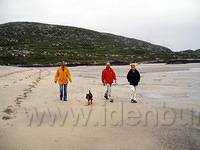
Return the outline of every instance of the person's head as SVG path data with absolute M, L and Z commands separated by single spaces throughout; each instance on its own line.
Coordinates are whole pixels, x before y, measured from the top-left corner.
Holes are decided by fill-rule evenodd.
M 136 67 L 135 69 L 135 64 L 131 63 L 133 64 L 130 64 L 132 71 L 135 71 Z
M 106 68 L 110 69 L 108 68 L 110 68 L 110 63 L 108 61 L 106 64 Z
M 61 67 L 64 68 L 65 66 L 65 62 L 63 60 L 61 63 Z

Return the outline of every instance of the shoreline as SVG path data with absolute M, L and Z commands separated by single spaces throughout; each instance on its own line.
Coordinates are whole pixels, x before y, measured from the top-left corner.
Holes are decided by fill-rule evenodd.
M 200 63 L 200 59 L 178 59 L 176 60 L 165 60 L 153 61 L 149 61 L 139 62 L 135 64 L 183 64 L 196 63 Z M 56 67 L 60 66 L 60 63 L 57 63 L 53 64 L 0 64 L 0 66 L 5 66 L 22 67 Z M 66 62 L 68 67 L 86 66 L 103 66 L 106 64 L 104 63 L 78 63 L 80 62 L 68 63 Z M 121 66 L 128 65 L 132 62 L 115 61 L 110 61 L 111 65 L 114 66 Z

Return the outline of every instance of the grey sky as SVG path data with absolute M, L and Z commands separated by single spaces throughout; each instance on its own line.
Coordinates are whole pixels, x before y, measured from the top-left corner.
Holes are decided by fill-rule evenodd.
M 102 32 L 107 32 L 139 39 L 166 46 L 175 51 L 190 49 L 200 49 L 200 0 L 0 0 L 0 23 L 3 23 L 17 21 L 30 21 L 54 24 L 67 25 L 86 28 Z

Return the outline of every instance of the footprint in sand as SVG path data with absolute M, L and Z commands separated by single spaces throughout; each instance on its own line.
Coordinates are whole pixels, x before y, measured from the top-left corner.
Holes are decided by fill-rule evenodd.
M 21 102 L 24 102 L 21 100 L 25 98 L 21 97 L 17 97 L 16 99 L 16 103 L 19 107 L 20 106 Z
M 14 108 L 12 106 L 8 106 L 3 112 L 4 112 L 9 115 L 15 112 L 13 110 L 12 108 Z
M 35 85 L 37 85 L 37 82 L 33 81 L 32 83 Z
M 3 116 L 2 119 L 5 120 L 12 119 L 14 117 L 8 116 Z
M 11 116 L 14 112 L 13 107 L 12 106 L 8 106 L 3 112 L 7 114 L 2 117 L 3 120 L 7 120 L 13 118 L 15 116 Z
M 2 87 L 5 88 L 9 86 L 8 84 L 7 84 Z
M 22 97 L 17 97 L 16 100 L 17 101 L 21 99 L 25 99 Z
M 16 104 L 19 105 L 20 105 L 22 101 L 17 101 Z

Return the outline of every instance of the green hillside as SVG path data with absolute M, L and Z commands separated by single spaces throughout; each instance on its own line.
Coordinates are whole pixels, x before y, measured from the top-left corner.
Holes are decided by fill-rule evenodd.
M 166 60 L 177 59 L 193 59 L 200 58 L 199 51 L 187 52 L 173 52 L 168 48 L 143 41 L 131 38 L 124 37 L 111 34 L 98 32 L 90 30 L 80 28 L 65 26 L 44 24 L 40 23 L 28 22 L 11 22 L 13 23 L 0 24 L 0 64 L 43 64 L 56 63 L 65 60 L 66 62 L 83 63 L 99 63 L 107 61 L 139 62 L 144 61 Z

